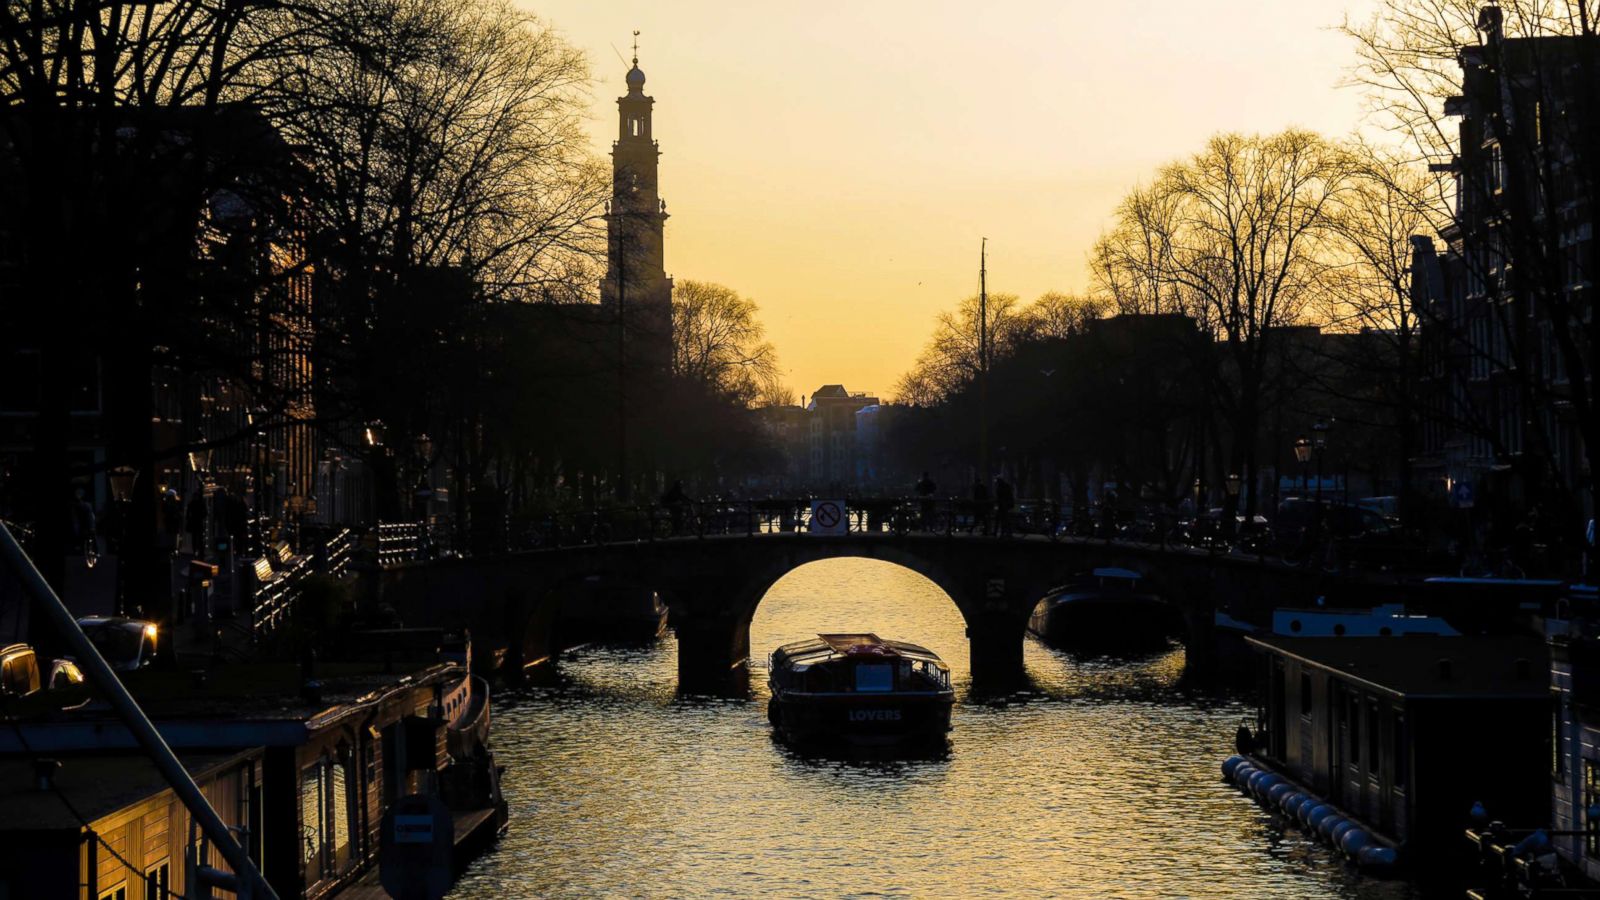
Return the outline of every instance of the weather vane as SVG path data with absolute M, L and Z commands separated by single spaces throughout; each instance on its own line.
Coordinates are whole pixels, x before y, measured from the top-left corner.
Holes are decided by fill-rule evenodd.
M 633 32 L 634 41 L 633 39 L 633 62 L 634 66 L 637 66 L 638 60 L 637 51 L 638 53 L 638 37 L 641 31 L 635 30 Z

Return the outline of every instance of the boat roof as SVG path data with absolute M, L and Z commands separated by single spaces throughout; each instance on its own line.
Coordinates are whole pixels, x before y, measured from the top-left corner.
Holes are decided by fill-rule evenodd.
M 1417 634 L 1383 637 L 1346 637 L 1263 635 L 1247 635 L 1245 641 L 1267 651 L 1295 659 L 1348 680 L 1361 682 L 1385 694 L 1414 699 L 1540 698 L 1549 695 L 1548 645 L 1543 640 L 1522 636 L 1456 636 Z
M 781 646 L 774 653 L 774 657 L 811 664 L 845 656 L 866 653 L 887 658 L 901 658 L 932 661 L 944 665 L 939 656 L 927 648 L 907 642 L 883 638 L 873 633 L 823 633 L 814 638 Z

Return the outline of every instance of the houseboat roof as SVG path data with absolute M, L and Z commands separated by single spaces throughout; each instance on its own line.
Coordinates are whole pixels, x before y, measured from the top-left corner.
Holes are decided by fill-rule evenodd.
M 166 781 L 150 758 L 138 753 L 51 755 L 62 764 L 52 775 L 54 789 L 40 789 L 33 756 L 0 755 L 0 808 L 7 812 L 0 820 L 0 832 L 55 830 L 78 830 L 169 789 Z M 217 770 L 261 753 L 260 748 L 228 753 L 180 753 L 179 760 L 193 777 L 200 780 Z
M 1545 697 L 1549 693 L 1548 645 L 1538 638 L 1518 636 L 1476 636 L 1408 635 L 1384 637 L 1304 637 L 1266 634 L 1245 636 L 1247 641 L 1269 652 L 1289 657 L 1394 696 L 1412 699 L 1480 699 Z
M 816 638 L 780 646 L 773 654 L 777 661 L 813 664 L 845 656 L 870 654 L 887 658 L 902 658 L 927 660 L 943 664 L 941 659 L 932 650 L 907 642 L 882 638 L 874 633 L 820 633 Z

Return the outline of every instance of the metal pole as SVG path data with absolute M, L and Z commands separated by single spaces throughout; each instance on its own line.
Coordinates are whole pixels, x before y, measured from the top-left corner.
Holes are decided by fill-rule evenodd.
M 227 826 L 205 798 L 199 787 L 93 644 L 78 626 L 71 613 L 41 575 L 4 523 L 0 523 L 0 552 L 7 566 L 34 598 L 72 650 L 90 682 L 100 689 L 116 713 L 159 769 L 173 791 L 195 819 L 208 839 L 217 846 L 240 880 L 250 885 L 255 897 L 276 900 L 277 896 L 243 848 L 234 840 Z
M 988 480 L 987 387 L 988 361 L 988 344 L 986 278 L 986 238 L 982 238 L 980 248 L 980 298 L 979 391 L 979 454 L 977 480 L 987 485 Z

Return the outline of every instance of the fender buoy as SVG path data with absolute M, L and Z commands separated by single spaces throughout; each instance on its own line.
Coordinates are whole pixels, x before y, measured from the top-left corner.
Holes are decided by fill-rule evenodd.
M 1258 770 L 1253 766 L 1247 762 L 1234 770 L 1233 777 L 1234 784 L 1242 790 L 1246 789 L 1248 785 L 1248 778 Z
M 1372 843 L 1372 837 L 1364 828 L 1354 827 L 1344 833 L 1339 845 L 1340 850 L 1353 860 L 1357 856 L 1360 850 Z
M 1308 818 L 1310 813 L 1319 803 L 1318 798 L 1309 794 L 1303 796 L 1302 800 L 1296 807 L 1294 811 L 1294 818 L 1303 826 L 1309 826 Z
M 1242 756 L 1237 755 L 1233 755 L 1224 760 L 1221 766 L 1222 775 L 1225 780 L 1231 780 L 1235 770 L 1247 762 Z
M 1317 828 L 1317 833 L 1324 841 L 1332 841 L 1332 833 L 1335 828 L 1348 822 L 1343 816 L 1330 810 L 1330 814 L 1324 818 Z
M 1295 813 L 1300 803 L 1304 800 L 1306 795 L 1297 790 L 1292 790 L 1279 798 L 1278 804 L 1280 811 L 1287 817 L 1291 819 L 1295 818 Z
M 1325 804 L 1317 803 L 1307 811 L 1305 819 L 1307 827 L 1315 834 L 1320 832 L 1320 827 L 1325 820 L 1335 814 L 1333 808 Z
M 1280 781 L 1268 787 L 1265 793 L 1265 800 L 1270 807 L 1281 808 L 1281 803 L 1284 797 L 1295 791 L 1293 785 Z
M 1398 869 L 1399 855 L 1395 849 L 1381 844 L 1369 844 L 1358 851 L 1356 858 L 1358 867 L 1364 872 L 1375 875 L 1385 875 L 1392 874 Z
M 1283 779 L 1274 773 L 1262 773 L 1262 777 L 1258 779 L 1253 779 L 1252 788 L 1252 792 L 1259 798 L 1264 798 L 1273 786 L 1282 783 Z
M 1341 817 L 1339 823 L 1330 829 L 1328 836 L 1330 844 L 1335 848 L 1340 848 L 1345 835 L 1358 827 L 1355 822 Z

